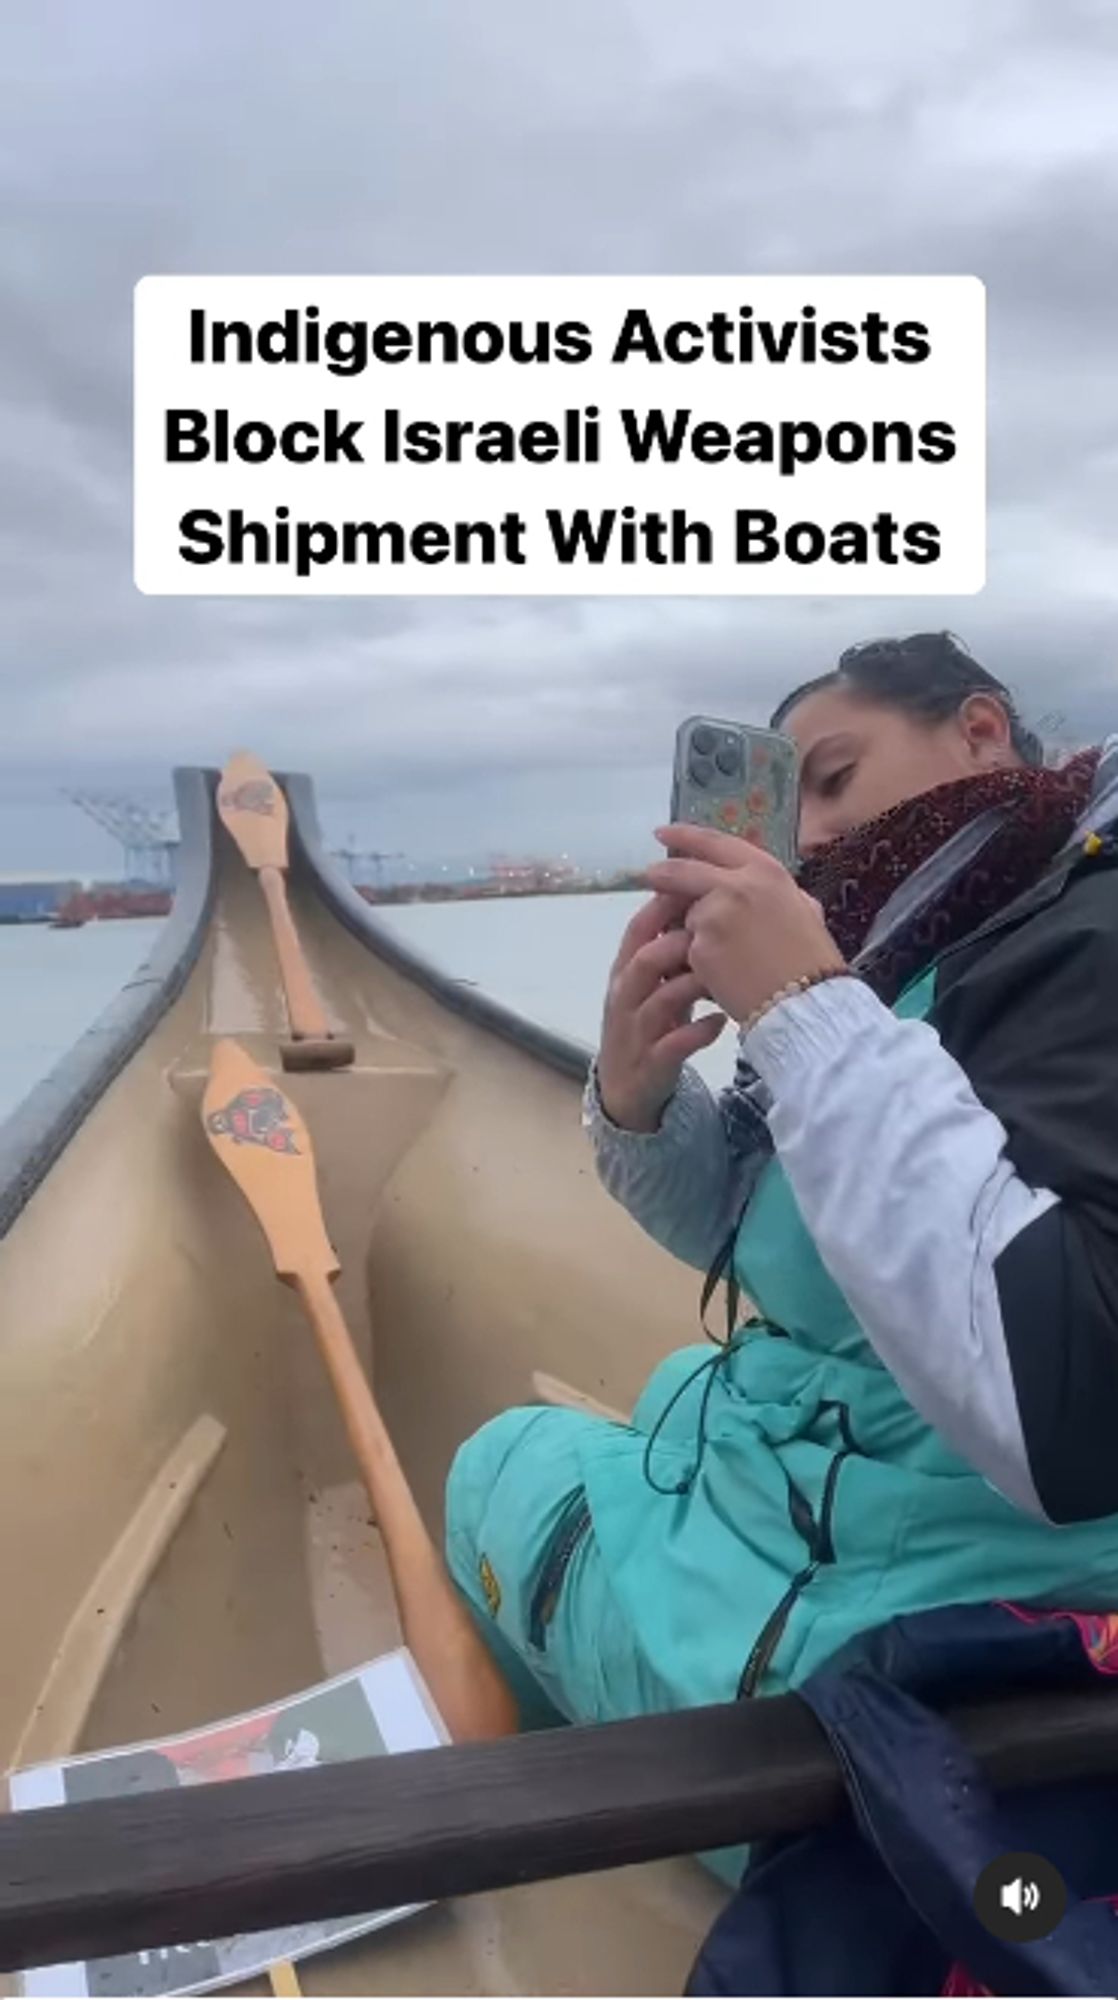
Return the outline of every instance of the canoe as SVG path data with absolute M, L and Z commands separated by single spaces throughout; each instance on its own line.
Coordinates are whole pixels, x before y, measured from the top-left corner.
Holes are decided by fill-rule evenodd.
M 176 773 L 181 842 L 175 904 L 154 953 L 103 1016 L 0 1130 L 0 1589 L 7 1612 L 0 1694 L 0 1770 L 193 1728 L 268 1703 L 393 1648 L 400 1640 L 377 1537 L 313 1345 L 242 1198 L 207 1146 L 199 1114 L 214 1039 L 232 1036 L 273 1075 L 288 1025 L 263 898 L 215 813 L 215 772 Z M 0 1965 L 37 1965 L 266 1926 L 439 1899 L 420 1915 L 298 1966 L 308 1994 L 677 1993 L 724 1892 L 689 1856 L 705 1848 L 807 1830 L 842 1809 L 841 1774 L 806 1706 L 789 1697 L 436 1751 L 351 1765 L 215 1786 L 0 1817 Z M 329 1229 L 343 1266 L 339 1297 L 430 1525 L 438 1530 L 445 1473 L 458 1440 L 502 1407 L 560 1396 L 623 1413 L 659 1357 L 695 1333 L 695 1278 L 646 1241 L 597 1186 L 577 1116 L 589 1051 L 511 1012 L 405 948 L 324 856 L 310 781 L 290 777 L 292 909 L 332 1031 L 355 1047 L 353 1067 L 282 1076 L 312 1135 Z M 949 1712 L 996 1789 L 1118 1770 L 1118 1709 L 1105 1689 L 989 1693 Z
M 206 1147 L 198 1113 L 213 1038 L 231 1034 L 273 1072 L 286 1023 L 272 942 L 257 885 L 215 815 L 213 772 L 176 773 L 181 840 L 176 901 L 150 962 L 0 1132 L 0 1599 L 9 1607 L 0 1695 L 0 1767 L 165 1734 L 261 1705 L 399 1642 L 378 1543 L 330 1394 L 294 1299 L 277 1282 L 256 1224 Z M 309 779 L 290 777 L 292 910 L 330 1023 L 356 1045 L 352 1069 L 284 1077 L 314 1139 L 326 1218 L 343 1268 L 338 1294 L 429 1522 L 438 1526 L 445 1473 L 457 1443 L 496 1410 L 550 1395 L 549 1377 L 610 1408 L 627 1409 L 652 1365 L 695 1329 L 695 1280 L 646 1240 L 598 1188 L 578 1118 L 588 1052 L 447 975 L 401 944 L 325 856 Z M 299 1967 L 310 1993 L 677 1993 L 722 1894 L 698 1863 L 684 1859 L 489 1893 L 444 1905 Z

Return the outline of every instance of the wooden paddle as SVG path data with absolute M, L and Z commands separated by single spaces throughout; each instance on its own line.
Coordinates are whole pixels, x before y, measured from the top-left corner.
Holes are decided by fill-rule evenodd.
M 480 1740 L 514 1733 L 519 1725 L 516 1701 L 475 1626 L 425 1526 L 356 1353 L 331 1285 L 340 1269 L 322 1217 L 311 1138 L 295 1106 L 235 1041 L 216 1042 L 202 1112 L 207 1139 L 250 1205 L 265 1234 L 279 1278 L 295 1288 L 319 1344 L 383 1539 L 404 1636 L 453 1740 Z
M 353 1043 L 332 1034 L 315 989 L 289 907 L 286 885 L 288 862 L 288 809 L 282 791 L 266 767 L 252 754 L 242 751 L 231 758 L 219 781 L 216 810 L 249 867 L 256 873 L 267 906 L 285 994 L 291 1039 L 280 1046 L 283 1067 L 288 1070 L 344 1067 L 354 1062 Z

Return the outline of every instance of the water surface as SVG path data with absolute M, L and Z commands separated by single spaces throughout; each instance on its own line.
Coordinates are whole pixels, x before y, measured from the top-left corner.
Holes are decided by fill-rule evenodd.
M 459 978 L 472 981 L 520 1013 L 591 1045 L 597 1042 L 606 978 L 626 922 L 643 899 L 637 893 L 394 906 L 377 913 L 397 934 Z M 46 926 L 0 926 L 0 1118 L 4 1117 L 108 1004 L 148 953 L 160 928 L 159 919 L 91 923 L 76 931 L 55 931 Z M 699 1065 L 711 1081 L 722 1082 L 732 1069 L 732 1046 L 728 1030 L 713 1050 L 704 1052 Z

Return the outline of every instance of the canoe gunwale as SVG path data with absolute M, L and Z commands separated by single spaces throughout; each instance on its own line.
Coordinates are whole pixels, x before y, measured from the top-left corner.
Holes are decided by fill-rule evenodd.
M 812 1711 L 793 1694 L 604 1724 L 575 1727 L 184 1789 L 0 1815 L 0 1964 L 5 1970 L 129 1951 L 454 1897 L 807 1831 L 832 1821 L 846 1798 L 837 1759 Z M 1118 1772 L 1115 1699 L 1104 1687 L 1060 1693 L 1034 1692 L 947 1708 L 947 1715 L 997 1791 Z
M 150 953 L 107 1007 L 0 1126 L 0 1242 L 95 1105 L 182 992 L 199 955 L 209 924 L 215 890 L 212 813 L 213 774 L 194 767 L 174 771 L 174 783 L 180 831 L 175 892 L 171 910 Z
M 594 1052 L 586 1045 L 531 1020 L 476 987 L 467 984 L 392 933 L 326 853 L 319 825 L 312 781 L 302 772 L 279 775 L 291 812 L 292 850 L 316 893 L 338 922 L 371 952 L 458 1015 L 509 1042 L 553 1070 L 582 1083 L 586 1078 Z

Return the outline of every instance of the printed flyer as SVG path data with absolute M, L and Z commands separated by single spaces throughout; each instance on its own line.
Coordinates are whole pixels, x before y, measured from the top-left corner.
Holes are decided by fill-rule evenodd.
M 119 1797 L 154 1790 L 224 1781 L 438 1746 L 446 1737 L 408 1653 L 401 1649 L 323 1684 L 256 1711 L 187 1734 L 29 1768 L 8 1776 L 10 1806 L 17 1811 Z M 14 1989 L 29 2000 L 70 2000 L 79 1996 L 164 1996 L 201 1992 L 254 1977 L 282 1958 L 293 1961 L 341 1944 L 411 1914 L 419 1905 L 283 1929 L 152 1949 L 89 1962 L 38 1968 L 21 1974 Z

